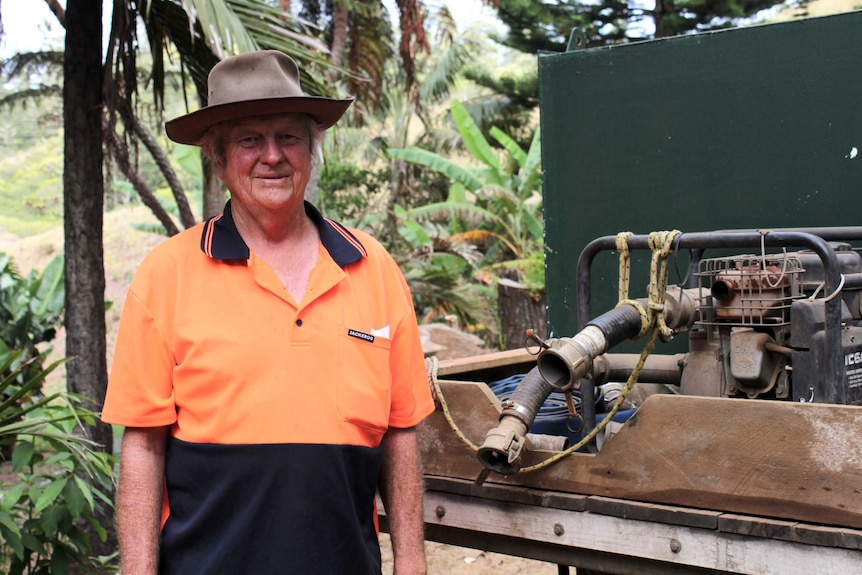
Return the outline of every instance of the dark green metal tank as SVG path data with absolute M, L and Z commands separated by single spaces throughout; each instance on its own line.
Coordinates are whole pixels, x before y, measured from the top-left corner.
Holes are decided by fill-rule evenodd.
M 593 239 L 626 230 L 640 234 L 677 228 L 684 232 L 717 230 L 862 225 L 862 11 L 835 16 L 809 19 L 611 47 L 539 54 L 549 337 L 573 335 L 578 327 L 575 272 L 580 251 Z M 592 267 L 592 310 L 595 315 L 613 307 L 617 300 L 617 252 L 597 258 Z M 647 258 L 642 251 L 633 260 L 631 297 L 644 297 L 648 278 Z M 687 257 L 670 263 L 671 284 L 685 277 Z

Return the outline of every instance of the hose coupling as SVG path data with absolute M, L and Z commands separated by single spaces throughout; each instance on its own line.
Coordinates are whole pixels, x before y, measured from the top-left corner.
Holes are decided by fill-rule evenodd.
M 607 347 L 607 339 L 601 329 L 593 325 L 589 325 L 572 338 L 562 338 L 546 340 L 548 347 L 542 350 L 537 357 L 537 367 L 540 374 L 546 383 L 558 391 L 569 391 L 580 386 L 580 381 L 589 371 L 592 365 L 592 360 L 606 351 Z
M 520 417 L 508 414 L 501 416 L 498 426 L 488 431 L 483 444 L 478 450 L 477 457 L 485 468 L 505 476 L 516 473 L 520 468 L 521 457 L 526 443 L 527 427 Z

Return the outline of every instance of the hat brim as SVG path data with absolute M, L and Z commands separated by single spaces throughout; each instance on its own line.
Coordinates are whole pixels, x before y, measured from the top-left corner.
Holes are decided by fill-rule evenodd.
M 204 135 L 209 128 L 220 122 L 256 116 L 283 113 L 303 113 L 308 115 L 320 124 L 323 130 L 332 126 L 342 117 L 353 101 L 353 98 L 336 99 L 308 96 L 299 97 L 277 98 L 234 102 L 205 107 L 193 112 L 166 122 L 165 129 L 168 136 L 174 142 L 191 145 L 200 145 Z

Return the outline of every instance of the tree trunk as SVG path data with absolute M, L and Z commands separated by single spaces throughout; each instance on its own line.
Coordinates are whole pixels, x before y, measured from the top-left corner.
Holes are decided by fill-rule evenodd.
M 500 316 L 500 325 L 501 343 L 503 349 L 515 349 L 525 347 L 526 329 L 531 329 L 542 339 L 546 338 L 547 325 L 546 312 L 546 297 L 544 291 L 535 295 L 524 285 L 512 280 L 504 278 L 498 281 L 498 301 Z
M 333 38 L 330 50 L 330 60 L 332 64 L 339 67 L 343 66 L 346 43 L 347 39 L 349 11 L 346 0 L 335 0 L 333 4 Z
M 45 0 L 48 6 L 62 26 L 65 27 L 66 25 L 66 16 L 65 11 L 63 7 L 58 0 Z
M 652 12 L 652 16 L 654 23 L 654 38 L 660 38 L 669 36 L 673 34 L 667 28 L 665 20 L 672 12 L 672 6 L 670 7 L 665 4 L 666 0 L 656 0 L 654 9 Z
M 197 223 L 179 179 L 171 164 L 169 159 L 155 137 L 137 115 L 132 113 L 133 129 L 136 136 L 145 146 L 168 183 L 174 197 L 179 213 L 181 222 L 184 228 L 192 227 Z
M 65 316 L 67 355 L 75 359 L 66 364 L 68 390 L 91 399 L 86 406 L 96 411 L 101 411 L 107 385 L 105 304 L 105 278 L 102 236 L 104 198 L 102 132 L 102 0 L 69 0 L 66 9 L 66 37 L 63 98 L 64 102 L 64 220 L 66 305 Z M 113 450 L 111 427 L 100 422 L 93 426 L 85 426 L 83 432 L 110 454 Z M 111 536 L 105 544 L 91 534 L 92 552 L 96 555 L 107 555 L 116 550 Z M 106 517 L 101 519 L 103 526 L 112 532 L 113 521 Z

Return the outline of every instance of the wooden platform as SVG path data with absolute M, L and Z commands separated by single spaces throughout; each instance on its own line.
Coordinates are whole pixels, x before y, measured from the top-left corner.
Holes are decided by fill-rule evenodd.
M 578 453 L 539 471 L 507 477 L 491 474 L 486 481 L 578 494 L 595 495 L 829 525 L 862 529 L 862 441 L 858 440 L 862 424 L 862 407 L 661 395 L 651 396 L 597 455 Z M 457 479 L 475 480 L 483 470 L 473 451 L 458 438 L 440 411 L 436 411 L 420 426 L 420 443 L 426 474 Z M 487 386 L 477 382 L 440 382 L 454 419 L 467 437 L 480 446 L 487 431 L 497 425 L 500 403 Z M 525 453 L 524 467 L 543 461 L 554 453 L 537 451 Z
M 458 438 L 439 409 L 419 427 L 427 487 L 425 518 L 429 539 L 617 574 L 681 573 L 840 574 L 857 572 L 862 564 L 862 443 L 857 439 L 862 425 L 862 407 L 661 395 L 650 397 L 598 454 L 577 453 L 551 466 L 535 472 L 504 477 L 492 473 L 480 486 L 475 482 L 483 470 L 473 450 Z M 497 425 L 500 402 L 482 381 L 449 381 L 441 378 L 442 391 L 460 431 L 478 446 L 487 431 Z M 480 360 L 481 369 L 496 373 L 529 358 L 508 352 L 499 366 L 491 356 Z M 535 450 L 524 455 L 524 467 L 542 461 L 554 453 Z M 442 372 L 461 377 L 466 364 Z
M 471 482 L 428 476 L 426 480 L 425 518 L 427 539 L 440 542 L 540 560 L 618 575 L 652 575 L 719 573 L 769 575 L 842 575 L 858 572 L 862 561 L 862 531 L 662 505 L 648 504 L 604 497 L 566 494 L 519 487 L 492 485 L 478 487 Z M 386 529 L 385 514 L 383 510 L 381 525 Z

